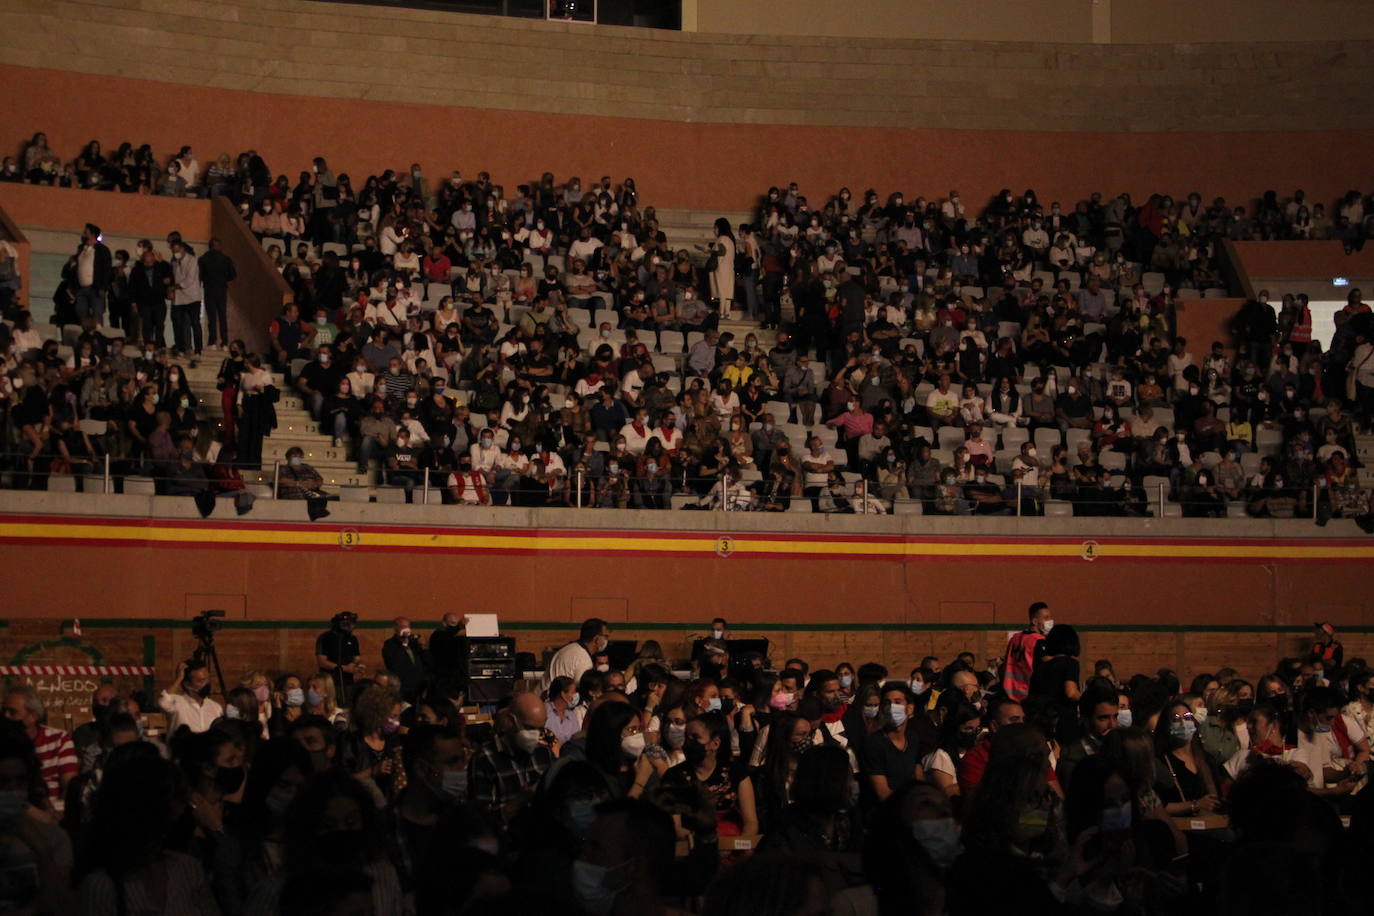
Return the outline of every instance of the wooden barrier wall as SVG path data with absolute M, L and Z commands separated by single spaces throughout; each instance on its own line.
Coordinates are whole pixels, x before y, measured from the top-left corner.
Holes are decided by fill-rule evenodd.
M 193 648 L 188 621 L 205 608 L 227 611 L 221 643 L 227 670 L 310 670 L 312 639 L 339 609 L 358 612 L 367 659 L 375 665 L 391 618 L 404 613 L 425 630 L 446 611 L 497 613 L 522 650 L 539 655 L 571 639 L 580 620 L 595 615 L 610 620 L 616 638 L 657 638 L 674 657 L 719 614 L 734 622 L 735 635 L 771 638 L 778 661 L 796 653 L 818 664 L 875 659 L 903 673 L 928 653 L 948 659 L 965 648 L 984 658 L 999 653 L 1008 633 L 1021 627 L 1030 601 L 1048 600 L 1058 621 L 1084 628 L 1084 657 L 1112 657 L 1120 671 L 1151 671 L 1163 664 L 1189 673 L 1229 664 L 1255 677 L 1298 648 L 1315 620 L 1330 620 L 1347 632 L 1348 656 L 1374 651 L 1374 606 L 1368 588 L 1374 541 L 1337 539 L 994 538 L 737 533 L 726 537 L 703 531 L 551 530 L 194 522 L 0 517 L 0 562 L 25 574 L 12 580 L 0 645 L 0 660 L 32 656 L 70 665 L 91 646 L 112 663 L 135 664 L 146 656 L 165 672 Z M 83 622 L 81 640 L 64 642 L 74 616 Z

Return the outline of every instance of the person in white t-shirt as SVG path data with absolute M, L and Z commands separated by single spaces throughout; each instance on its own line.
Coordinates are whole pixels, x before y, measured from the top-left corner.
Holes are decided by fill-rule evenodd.
M 609 625 L 601 618 L 588 618 L 581 626 L 578 639 L 562 647 L 552 657 L 543 678 L 542 689 L 547 692 L 553 680 L 559 677 L 568 677 L 575 683 L 579 683 L 583 674 L 592 669 L 594 655 L 605 651 L 609 643 Z
M 642 408 L 636 410 L 633 419 L 621 428 L 619 435 L 625 439 L 626 449 L 629 454 L 637 457 L 643 453 L 653 432 L 649 426 L 646 411 Z
M 209 667 L 203 660 L 194 659 L 178 664 L 176 680 L 159 696 L 158 703 L 167 720 L 167 734 L 173 735 L 183 724 L 196 733 L 207 731 L 215 721 L 223 715 L 223 706 L 209 698 L 211 690 Z
M 1369 740 L 1357 720 L 1342 713 L 1343 697 L 1336 689 L 1327 686 L 1310 689 L 1304 697 L 1298 723 L 1297 745 L 1289 759 L 1303 764 L 1309 771 L 1309 786 L 1316 794 L 1330 796 L 1349 795 L 1365 783 L 1370 754 Z
M 588 262 L 595 253 L 598 248 L 602 247 L 602 242 L 592 237 L 590 226 L 584 226 L 580 231 L 580 237 L 571 244 L 569 250 L 570 259 Z

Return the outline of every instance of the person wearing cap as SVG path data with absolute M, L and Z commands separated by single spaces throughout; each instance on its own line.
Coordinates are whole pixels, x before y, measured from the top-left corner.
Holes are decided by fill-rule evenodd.
M 349 611 L 343 611 L 331 618 L 331 628 L 317 637 L 315 651 L 320 673 L 333 679 L 341 704 L 347 696 L 345 689 L 352 685 L 356 676 L 361 676 L 366 667 L 359 659 L 361 654 L 359 642 L 353 631 L 358 615 Z
M 1343 646 L 1340 641 L 1335 639 L 1335 628 L 1330 622 L 1317 622 L 1315 626 L 1315 639 L 1309 654 L 1313 662 L 1320 661 L 1325 672 L 1331 672 L 1341 668 L 1343 659 Z

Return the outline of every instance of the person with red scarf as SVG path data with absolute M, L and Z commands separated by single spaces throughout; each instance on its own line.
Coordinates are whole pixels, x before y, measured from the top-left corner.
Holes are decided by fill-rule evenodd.
M 1290 761 L 1295 747 L 1284 741 L 1282 722 L 1278 711 L 1268 704 L 1262 704 L 1251 710 L 1246 722 L 1249 746 L 1238 749 L 1223 765 L 1223 769 L 1233 781 L 1251 767 L 1263 761 L 1286 763 Z
M 485 476 L 481 472 L 472 470 L 471 460 L 464 456 L 459 470 L 451 474 L 448 483 L 449 492 L 454 501 L 461 505 L 490 505 L 490 496 L 486 486 Z
M 652 434 L 647 418 L 647 410 L 640 408 L 635 411 L 633 418 L 620 429 L 619 434 L 625 439 L 626 451 L 631 455 L 637 457 L 643 453 Z
M 666 411 L 660 421 L 660 425 L 653 430 L 649 438 L 658 438 L 662 443 L 665 454 L 675 459 L 684 442 L 683 434 L 676 426 L 676 414 L 672 411 Z
M 840 696 L 840 681 L 838 675 L 833 671 L 824 668 L 813 673 L 805 689 L 806 696 L 816 696 L 821 708 L 821 723 L 816 731 L 821 743 L 835 745 L 845 750 L 850 756 L 851 764 L 857 767 L 855 749 L 850 747 L 850 737 L 846 732 L 843 720 L 846 707 Z

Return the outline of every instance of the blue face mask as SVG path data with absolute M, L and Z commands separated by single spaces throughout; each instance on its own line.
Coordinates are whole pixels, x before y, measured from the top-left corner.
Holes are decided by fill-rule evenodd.
M 468 774 L 465 770 L 446 770 L 442 771 L 440 791 L 443 796 L 452 799 L 460 799 L 466 797 L 468 785 Z
M 865 719 L 876 719 L 880 713 L 881 709 L 879 706 L 871 706 L 865 705 L 862 709 L 862 714 Z
M 922 695 L 926 690 L 928 686 L 925 682 L 914 679 L 909 682 L 910 689 L 918 696 Z
M 950 868 L 962 851 L 958 827 L 953 818 L 913 820 L 911 827 L 913 836 L 924 849 L 937 867 L 943 870 Z
M 1104 808 L 1101 815 L 1100 830 L 1105 833 L 1114 832 L 1122 832 L 1130 830 L 1132 826 L 1132 805 L 1128 802 L 1118 807 Z
M 605 883 L 611 869 L 578 859 L 574 861 L 572 871 L 572 882 L 574 895 L 586 911 L 594 916 L 602 916 L 611 912 L 620 889 L 608 888 Z
M 593 799 L 573 799 L 568 802 L 568 816 L 575 834 L 579 837 L 584 837 L 594 822 L 597 815 L 595 809 L 600 801 Z
M 232 720 L 237 720 L 241 719 L 241 711 L 235 706 L 231 704 L 225 707 L 224 712 L 225 718 Z
M 707 711 L 710 712 L 719 712 L 722 708 L 722 703 L 719 697 L 715 697 L 708 700 Z
M 1124 728 L 1133 726 L 1133 714 L 1131 708 L 1123 708 L 1118 711 L 1117 722 L 1118 726 Z
M 1319 723 L 1314 726 L 1314 732 L 1318 734 L 1329 734 L 1332 730 L 1332 726 L 1328 723 Z
M 904 705 L 893 705 L 888 707 L 887 712 L 888 721 L 894 726 L 900 727 L 906 723 L 908 718 L 907 711 Z
M 1176 743 L 1181 745 L 1191 742 L 1196 733 L 1196 725 L 1194 721 L 1190 719 L 1172 721 L 1169 728 L 1169 733 L 1172 740 Z
M 277 785 L 270 790 L 265 799 L 265 805 L 272 814 L 278 817 L 284 817 L 290 805 L 294 800 L 297 792 L 296 787 Z
M 318 706 L 323 704 L 325 700 L 325 697 L 312 688 L 307 691 L 307 701 L 310 706 Z
M 845 674 L 839 677 L 841 687 L 847 689 L 851 687 L 853 682 L 853 676 Z
M 300 688 L 289 688 L 285 694 L 285 704 L 289 707 L 299 707 L 304 705 L 306 697 L 304 691 Z

